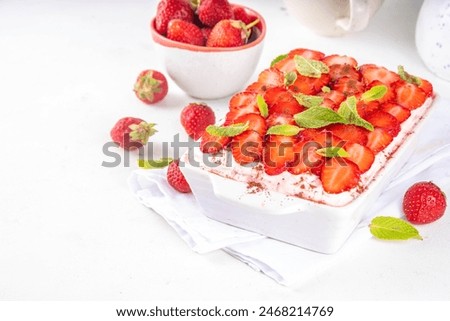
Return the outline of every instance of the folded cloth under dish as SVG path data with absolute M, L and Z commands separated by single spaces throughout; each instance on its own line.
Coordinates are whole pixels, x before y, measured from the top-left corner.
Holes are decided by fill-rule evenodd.
M 306 280 L 326 268 L 340 256 L 362 244 L 371 237 L 368 227 L 371 218 L 382 213 L 400 217 L 402 197 L 407 188 L 415 182 L 423 180 L 436 182 L 443 190 L 450 188 L 450 102 L 443 99 L 437 98 L 430 114 L 427 119 L 417 146 L 416 152 L 379 198 L 375 205 L 355 230 L 341 250 L 333 255 L 322 254 L 304 249 L 262 236 L 258 234 L 215 221 L 205 216 L 192 194 L 182 194 L 175 191 L 166 183 L 166 169 L 144 170 L 135 170 L 129 178 L 129 186 L 140 202 L 160 215 L 174 228 L 179 235 L 195 252 L 202 253 L 221 249 L 283 285 L 295 284 Z

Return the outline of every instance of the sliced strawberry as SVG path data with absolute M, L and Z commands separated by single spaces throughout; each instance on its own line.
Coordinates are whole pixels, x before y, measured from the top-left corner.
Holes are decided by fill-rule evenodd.
M 295 61 L 293 56 L 289 56 L 289 54 L 287 57 L 277 62 L 273 65 L 273 68 L 275 68 L 285 73 L 293 71 L 296 71 L 296 66 Z
M 380 103 L 377 101 L 363 102 L 365 101 L 359 100 L 357 103 L 357 111 L 359 115 L 363 118 L 367 117 L 367 115 L 368 115 L 375 111 L 380 109 Z
M 231 137 L 215 136 L 211 135 L 207 132 L 205 132 L 201 138 L 200 146 L 200 150 L 204 153 L 215 154 L 224 149 L 231 140 Z
M 423 90 L 428 97 L 432 96 L 433 94 L 433 88 L 432 84 L 428 81 L 424 79 L 421 78 L 421 85 L 420 83 L 419 88 Z
M 262 94 L 267 90 L 267 86 L 264 84 L 257 81 L 255 81 L 246 87 L 245 91 L 248 92 L 250 92 L 258 94 Z
M 262 137 L 260 136 L 258 132 L 251 130 L 247 130 L 241 134 L 232 138 L 232 140 L 230 144 L 233 157 L 235 161 L 239 164 L 243 165 L 251 163 L 260 160 L 262 155 L 263 145 Z
M 339 193 L 350 190 L 358 185 L 360 175 L 360 171 L 356 164 L 349 160 L 342 158 L 337 157 L 333 157 L 328 159 L 323 166 L 320 177 L 325 192 L 334 194 Z
M 356 95 L 363 92 L 364 90 L 364 84 L 361 82 L 355 79 L 347 77 L 343 77 L 339 79 L 332 85 L 332 89 L 340 91 L 345 95 L 348 96 Z
M 266 133 L 267 129 L 265 119 L 259 114 L 247 114 L 239 117 L 235 119 L 232 123 L 248 123 L 249 125 L 248 129 L 249 128 L 257 132 L 263 137 Z
M 361 127 L 353 125 L 333 124 L 326 127 L 326 129 L 341 139 L 347 142 L 352 142 L 364 145 L 367 143 L 368 138 L 367 138 L 369 131 Z
M 295 125 L 295 121 L 293 117 L 294 116 L 290 114 L 278 113 L 271 113 L 266 120 L 267 129 L 268 128 L 269 128 L 276 125 L 283 125 L 287 124 L 291 125 Z
M 427 98 L 427 94 L 420 88 L 416 85 L 409 83 L 403 82 L 399 82 L 395 84 L 396 100 L 398 104 L 411 110 L 415 109 L 423 105 L 423 104 Z
M 389 86 L 400 79 L 398 74 L 383 67 L 378 66 L 371 64 L 367 65 L 361 65 L 359 69 L 362 75 L 363 80 L 365 84 L 369 84 L 373 81 L 377 80 Z
M 264 95 L 265 102 L 268 104 L 269 110 L 269 114 L 274 113 L 282 113 L 294 115 L 304 110 L 305 108 L 299 104 L 297 100 L 293 96 L 291 92 L 286 89 L 282 87 L 272 87 L 268 88 Z
M 375 158 L 374 154 L 371 149 L 363 145 L 356 143 L 349 142 L 345 145 L 345 149 L 349 155 L 348 159 L 357 165 L 362 174 L 365 172 L 371 167 L 373 163 Z
M 395 93 L 391 86 L 388 86 L 382 82 L 378 80 L 375 80 L 366 86 L 365 91 L 367 91 L 371 89 L 372 87 L 376 86 L 385 85 L 387 89 L 386 93 L 380 98 L 375 100 L 381 103 L 387 102 L 395 100 Z
M 396 118 L 399 123 L 401 123 L 407 119 L 408 119 L 411 113 L 411 111 L 410 110 L 395 103 L 389 102 L 388 102 L 381 105 L 381 110 L 382 110 L 390 114 Z
M 246 107 L 250 105 L 255 105 L 253 106 L 257 107 L 257 94 L 253 92 L 247 92 L 243 91 L 245 92 L 240 92 L 232 96 L 229 102 L 229 106 L 230 110 L 237 109 L 241 109 L 242 107 Z
M 318 142 L 312 141 L 301 141 L 294 145 L 294 153 L 295 157 L 293 161 L 287 165 L 287 168 L 290 173 L 296 175 L 307 172 L 310 172 L 317 175 L 320 175 L 320 172 L 325 159 L 315 151 L 321 147 Z
M 356 68 L 358 65 L 357 61 L 352 57 L 346 56 L 347 55 L 342 55 L 332 54 L 334 55 L 329 55 L 323 58 L 322 61 L 323 62 L 329 66 L 336 65 L 342 65 L 346 64 Z
M 258 82 L 268 87 L 283 86 L 284 84 L 284 75 L 281 71 L 277 69 L 272 67 L 264 70 L 259 74 L 258 78 Z
M 385 129 L 379 127 L 377 128 L 376 128 L 368 134 L 368 141 L 366 145 L 366 146 L 372 150 L 375 154 L 381 151 L 392 142 L 393 138 Z
M 325 54 L 319 51 L 312 50 L 303 48 L 292 49 L 288 54 L 288 56 L 293 57 L 297 55 L 300 56 L 310 59 L 315 60 L 322 60 L 320 59 L 324 58 Z
M 244 106 L 238 109 L 237 108 L 229 111 L 226 115 L 224 125 L 228 125 L 234 123 L 236 119 L 245 115 L 251 114 L 255 114 L 260 115 L 260 114 L 259 110 L 252 105 L 247 105 L 249 106 Z
M 345 141 L 339 137 L 335 135 L 330 131 L 325 129 L 324 129 L 320 131 L 311 139 L 314 141 L 318 143 L 320 147 L 318 148 L 338 147 L 342 147 L 345 145 Z
M 334 102 L 333 100 L 326 98 L 324 98 L 323 103 L 322 101 L 321 106 L 326 107 L 333 110 L 337 111 L 339 109 L 339 105 Z
M 362 79 L 360 74 L 354 66 L 347 64 L 335 64 L 330 66 L 329 67 L 329 74 L 331 78 L 331 81 L 336 81 L 341 78 L 346 77 L 358 80 Z
M 294 153 L 294 148 L 295 138 L 291 136 L 273 135 L 268 135 L 265 142 L 263 152 L 263 161 L 265 172 L 269 175 L 276 175 L 282 173 L 286 168 L 286 164 L 292 162 L 295 156 Z
M 388 134 L 393 137 L 397 136 L 397 135 L 400 131 L 400 124 L 396 118 L 392 115 L 386 112 L 381 110 L 377 110 L 370 114 L 365 117 L 365 119 L 369 122 L 375 127 L 377 127 L 385 129 Z
M 298 93 L 298 92 L 309 95 L 314 95 L 320 92 L 323 86 L 325 86 L 329 83 L 330 79 L 329 74 L 323 73 L 320 78 L 309 77 L 301 75 L 297 75 L 297 78 L 293 84 L 289 86 L 289 89 L 294 92 Z
M 328 90 L 330 91 L 326 92 L 321 91 L 321 92 L 317 94 L 325 99 L 329 99 L 332 100 L 335 104 L 335 105 L 339 106 L 346 98 L 346 97 L 342 92 L 335 90 Z

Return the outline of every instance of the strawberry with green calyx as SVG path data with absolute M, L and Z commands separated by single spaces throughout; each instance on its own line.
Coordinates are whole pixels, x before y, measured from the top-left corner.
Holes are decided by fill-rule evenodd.
M 124 117 L 119 120 L 113 127 L 111 130 L 110 135 L 113 141 L 121 147 L 127 150 L 134 149 L 138 149 L 147 143 L 150 136 L 151 136 L 158 131 L 154 128 L 156 124 L 152 123 L 148 123 L 143 120 L 139 118 L 129 117 Z
M 204 46 L 205 42 L 204 32 L 197 26 L 193 23 L 179 19 L 174 19 L 169 22 L 167 30 L 167 38 L 176 41 L 190 44 L 200 46 Z
M 247 25 L 243 22 L 239 20 L 226 19 L 218 22 L 213 28 L 207 40 L 206 45 L 208 47 L 236 47 L 244 45 L 247 43 L 250 36 L 252 27 L 256 25 L 260 21 L 258 19 Z
M 155 27 L 158 33 L 164 36 L 167 34 L 167 29 L 169 22 L 173 19 L 181 19 L 186 21 L 193 22 L 194 20 L 194 11 L 191 6 L 188 0 L 161 0 L 158 4 L 155 19 Z
M 194 0 L 190 3 L 192 3 L 195 9 L 196 6 L 196 12 L 199 19 L 204 26 L 214 27 L 219 21 L 233 18 L 233 13 L 232 8 L 228 0 Z
M 438 186 L 432 182 L 418 182 L 410 187 L 406 192 L 403 199 L 403 211 L 408 221 L 414 224 L 425 224 L 433 222 L 440 218 L 444 215 L 446 208 L 446 196 Z
M 149 69 L 141 72 L 138 76 L 134 85 L 134 91 L 137 97 L 142 101 L 147 104 L 153 104 L 160 101 L 165 98 L 168 92 L 168 83 L 166 78 L 161 72 L 154 70 Z

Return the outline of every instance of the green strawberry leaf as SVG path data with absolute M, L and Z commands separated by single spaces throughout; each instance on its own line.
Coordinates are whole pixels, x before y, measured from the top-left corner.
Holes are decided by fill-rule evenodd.
M 233 137 L 238 135 L 242 133 L 247 130 L 249 127 L 248 121 L 247 123 L 238 123 L 226 126 L 209 125 L 206 129 L 206 130 L 210 135 L 222 137 Z
M 375 101 L 373 100 L 381 99 L 386 93 L 388 89 L 386 85 L 375 85 L 377 86 L 373 86 L 372 88 L 365 92 L 361 95 L 361 99 L 366 102 Z
M 298 134 L 301 130 L 298 126 L 286 124 L 282 124 L 284 125 L 275 125 L 271 127 L 267 130 L 267 134 L 277 135 L 288 136 L 294 136 Z
M 293 84 L 296 81 L 297 77 L 297 73 L 294 71 L 290 71 L 285 74 L 284 84 L 285 86 L 289 86 Z
M 386 240 L 405 240 L 413 238 L 421 240 L 423 239 L 420 235 L 417 229 L 409 223 L 401 219 L 393 217 L 383 216 L 373 218 L 369 226 L 371 234 L 375 237 L 379 239 Z
M 308 95 L 300 93 L 292 95 L 294 96 L 294 97 L 300 105 L 301 105 L 308 108 L 321 106 L 320 105 L 323 103 L 323 97 L 317 96 Z
M 328 73 L 329 69 L 327 65 L 320 61 L 306 58 L 302 56 L 296 55 L 295 54 L 294 59 L 297 71 L 302 75 L 304 76 L 316 78 L 320 78 L 323 72 L 324 73 Z
M 154 160 L 152 159 L 148 160 L 138 159 L 138 167 L 144 169 L 158 169 L 166 167 L 174 160 L 171 158 L 162 158 L 158 160 Z
M 283 60 L 288 57 L 288 54 L 282 54 L 273 59 L 270 65 L 270 67 L 271 67 L 277 63 L 278 62 Z
M 262 117 L 267 118 L 268 116 L 268 106 L 264 99 L 262 95 L 258 94 L 257 97 L 257 105 L 259 109 L 260 113 Z
M 355 96 L 351 96 L 341 103 L 337 113 L 344 119 L 343 123 L 347 124 L 351 124 L 362 127 L 372 132 L 374 129 L 373 125 L 365 120 L 358 114 L 356 106 L 357 106 L 357 101 Z
M 340 115 L 331 109 L 325 107 L 315 106 L 317 107 L 312 107 L 298 114 L 294 115 L 294 119 L 299 126 L 305 128 L 320 128 L 326 126 L 330 124 L 339 123 L 345 123 L 345 119 Z
M 322 156 L 330 158 L 335 157 L 348 157 L 350 156 L 346 150 L 338 146 L 329 146 L 331 147 L 327 147 L 321 148 L 316 150 L 316 153 Z
M 400 78 L 409 83 L 416 84 L 414 85 L 420 86 L 422 82 L 420 78 L 416 76 L 410 74 L 405 71 L 403 66 L 399 65 L 398 68 L 398 74 L 400 77 Z

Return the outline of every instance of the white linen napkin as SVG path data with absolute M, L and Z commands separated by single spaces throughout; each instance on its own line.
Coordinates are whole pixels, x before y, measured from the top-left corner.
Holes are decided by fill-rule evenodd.
M 177 232 L 180 236 L 195 252 L 202 253 L 221 249 L 281 284 L 286 285 L 296 284 L 305 281 L 330 266 L 336 259 L 341 258 L 371 237 L 368 227 L 371 218 L 382 213 L 400 217 L 402 215 L 400 206 L 403 195 L 407 188 L 415 182 L 423 180 L 434 182 L 442 188 L 450 187 L 450 102 L 443 99 L 437 98 L 420 137 L 416 152 L 378 200 L 372 209 L 355 230 L 339 252 L 332 255 L 323 254 L 307 250 L 248 231 L 215 221 L 205 216 L 192 194 L 182 194 L 173 190 L 166 181 L 166 169 L 150 170 L 135 170 L 129 178 L 129 186 L 140 202 L 162 216 Z

